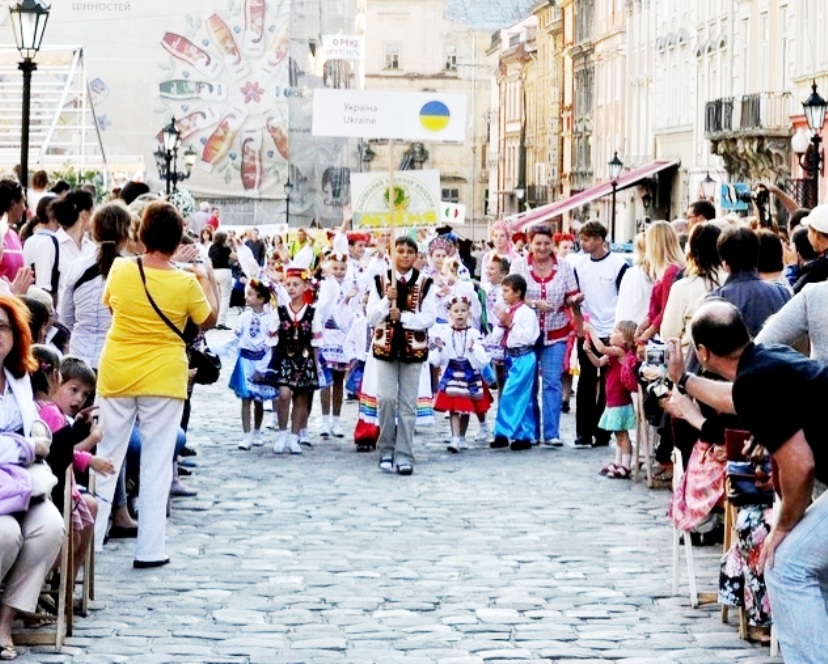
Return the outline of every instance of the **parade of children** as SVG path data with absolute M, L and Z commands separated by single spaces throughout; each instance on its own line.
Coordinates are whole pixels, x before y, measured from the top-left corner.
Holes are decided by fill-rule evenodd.
M 551 465 L 581 456 L 590 469 L 612 433 L 615 449 L 601 461 L 600 476 L 616 480 L 635 479 L 656 460 L 634 454 L 645 415 L 638 405 L 640 361 L 646 344 L 662 347 L 661 318 L 687 289 L 672 284 L 685 278 L 677 235 L 669 223 L 655 221 L 640 242 L 668 246 L 660 288 L 654 288 L 645 332 L 618 304 L 628 262 L 607 239 L 606 230 L 597 219 L 585 223 L 586 234 L 559 232 L 567 223 L 522 225 L 500 220 L 491 226 L 492 242 L 461 241 L 451 228 L 361 228 L 348 222 L 328 232 L 314 226 L 273 236 L 236 232 L 219 270 L 228 283 L 231 266 L 243 291 L 243 308 L 219 297 L 210 256 L 199 259 L 165 235 L 180 215 L 170 203 L 152 200 L 141 220 L 142 242 L 159 242 L 138 261 L 119 255 L 111 275 L 103 278 L 107 304 L 116 310 L 103 350 L 111 366 L 98 374 L 82 359 L 63 355 L 55 343 L 55 308 L 41 306 L 37 290 L 0 296 L 24 303 L 38 344 L 31 346 L 33 407 L 54 437 L 47 462 L 61 483 L 69 466 L 80 475 L 93 470 L 98 494 L 72 483 L 73 570 L 81 569 L 88 548 L 125 536 L 136 540 L 135 570 L 166 565 L 164 504 L 172 497 L 194 497 L 173 490 L 180 474 L 193 473 L 194 462 L 178 464 L 181 445 L 173 450 L 171 430 L 178 429 L 187 378 L 192 388 L 194 348 L 215 354 L 220 378 L 209 394 L 216 404 L 232 403 L 233 423 L 221 452 L 277 468 L 275 476 L 346 453 L 377 481 L 418 488 L 416 474 L 433 472 L 438 463 L 461 469 L 484 458 L 519 466 L 522 458 Z M 125 497 L 123 433 L 145 426 L 165 443 L 156 447 L 146 433 L 144 456 L 154 470 L 142 469 L 138 488 L 145 498 L 136 511 Z M 125 360 L 133 346 L 149 346 L 143 335 L 163 340 L 162 352 L 140 368 L 141 393 L 133 394 Z M 577 413 L 570 414 L 570 394 L 576 395 L 581 415 L 594 408 L 597 422 L 575 436 Z M 682 415 L 669 405 L 674 384 L 665 379 L 662 408 L 667 422 Z M 196 346 L 175 331 L 199 320 Z M 633 490 L 634 482 L 607 483 L 590 472 L 595 482 L 614 491 Z M 686 328 L 703 297 L 681 304 Z M 597 376 L 588 390 L 582 372 L 586 366 Z M 64 499 L 60 483 L 52 494 L 55 504 Z M 647 433 L 666 441 L 666 433 L 647 428 Z M 138 413 L 127 412 L 131 403 L 144 404 Z M 272 427 L 264 421 L 272 409 Z

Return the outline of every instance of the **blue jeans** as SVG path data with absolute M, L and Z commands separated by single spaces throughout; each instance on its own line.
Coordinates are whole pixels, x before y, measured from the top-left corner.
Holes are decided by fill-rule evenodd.
M 781 649 L 786 664 L 816 664 L 824 661 L 828 653 L 828 491 L 808 508 L 802 519 L 776 549 L 773 568 L 765 571 L 765 579 L 770 595 L 773 621 L 777 627 Z
M 541 402 L 540 410 L 542 423 L 543 440 L 560 439 L 559 429 L 562 399 L 562 374 L 567 344 L 565 340 L 549 345 L 543 345 L 542 340 L 536 347 L 536 353 L 540 376 L 540 380 L 536 377 L 533 389 L 534 400 L 537 404 L 538 393 L 540 390 Z

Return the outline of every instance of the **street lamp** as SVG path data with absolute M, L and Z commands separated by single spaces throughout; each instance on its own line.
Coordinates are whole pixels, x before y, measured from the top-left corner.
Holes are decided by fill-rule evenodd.
M 617 184 L 623 167 L 623 163 L 618 157 L 617 151 L 615 151 L 613 159 L 608 163 L 610 180 L 611 180 L 612 190 L 611 215 L 610 220 L 610 234 L 611 242 L 615 241 L 616 198 L 617 190 Z
M 285 224 L 289 226 L 290 218 L 290 204 L 291 196 L 293 189 L 293 184 L 290 179 L 290 177 L 288 174 L 288 178 L 284 184 L 284 189 L 286 200 L 286 220 Z
M 22 0 L 9 10 L 17 48 L 23 60 L 17 64 L 23 75 L 23 87 L 20 172 L 20 182 L 25 192 L 28 188 L 28 164 L 30 121 L 31 83 L 32 72 L 38 69 L 34 59 L 40 49 L 51 7 L 40 0 Z
M 173 116 L 168 125 L 161 131 L 162 142 L 153 154 L 155 158 L 159 176 L 165 180 L 167 197 L 172 192 L 177 191 L 178 182 L 185 180 L 191 176 L 193 167 L 197 159 L 197 154 L 191 146 L 187 147 L 183 154 L 185 172 L 179 172 L 177 164 L 181 142 L 181 137 Z
M 802 134 L 798 131 L 791 139 L 792 150 L 798 155 L 799 164 L 805 172 L 807 185 L 801 197 L 803 206 L 809 208 L 813 208 L 818 204 L 819 182 L 819 175 L 823 169 L 823 155 L 820 145 L 822 141 L 820 134 L 825 120 L 826 111 L 828 104 L 817 92 L 817 85 L 814 80 L 812 87 L 812 93 L 802 105 L 811 134 L 810 141 L 806 143 Z
M 702 193 L 706 201 L 714 202 L 713 201 L 715 197 L 716 181 L 710 175 L 708 170 L 705 177 L 701 182 L 701 187 Z
M 515 188 L 514 193 L 518 203 L 518 211 L 519 213 L 524 211 L 524 203 L 523 203 L 526 191 L 524 185 L 520 184 Z

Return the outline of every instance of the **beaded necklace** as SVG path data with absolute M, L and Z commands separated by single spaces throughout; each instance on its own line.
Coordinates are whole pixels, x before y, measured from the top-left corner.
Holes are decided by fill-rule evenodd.
M 455 328 L 452 329 L 452 347 L 457 357 L 464 358 L 466 350 L 468 332 L 469 328 L 466 327 L 461 329 Z M 456 342 L 457 333 L 462 331 L 462 343 L 459 351 L 457 347 Z

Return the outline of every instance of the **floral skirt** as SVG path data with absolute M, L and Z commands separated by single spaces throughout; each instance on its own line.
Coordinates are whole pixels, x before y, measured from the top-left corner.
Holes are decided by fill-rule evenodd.
M 694 444 L 686 469 L 672 497 L 669 513 L 675 526 L 681 530 L 689 531 L 705 519 L 716 506 L 722 502 L 725 490 L 725 464 L 716 458 L 714 445 L 699 441 Z
M 720 574 L 719 603 L 735 606 L 744 606 L 749 624 L 753 626 L 767 627 L 771 625 L 771 606 L 762 571 L 759 565 L 759 558 L 765 539 L 770 531 L 770 524 L 772 520 L 772 508 L 755 505 L 739 508 L 735 525 L 736 541 L 723 558 Z

